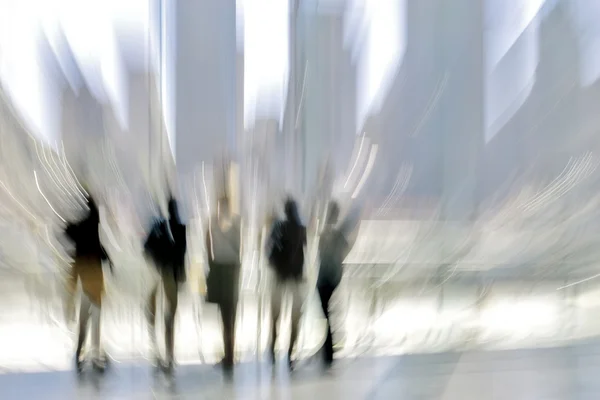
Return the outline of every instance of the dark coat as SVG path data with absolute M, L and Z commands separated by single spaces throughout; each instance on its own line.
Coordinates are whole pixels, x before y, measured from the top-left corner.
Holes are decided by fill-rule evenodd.
M 89 209 L 87 216 L 81 221 L 74 223 L 69 223 L 66 228 L 65 232 L 69 239 L 74 243 L 77 257 L 98 257 L 104 260 L 109 259 L 100 241 L 99 232 L 99 225 L 100 223 L 99 212 L 93 200 L 89 199 L 88 203 Z
M 186 225 L 182 224 L 179 218 L 176 201 L 172 199 L 169 202 L 169 212 L 170 216 L 168 221 L 164 218 L 157 218 L 154 222 L 144 245 L 145 252 L 154 262 L 159 271 L 164 274 L 174 274 L 176 281 L 181 283 L 185 281 L 185 256 L 187 248 Z
M 304 266 L 304 247 L 307 241 L 306 232 L 306 228 L 296 221 L 285 220 L 276 222 L 272 230 L 270 238 L 270 244 L 269 263 L 277 275 L 280 280 L 298 280 L 302 278 Z

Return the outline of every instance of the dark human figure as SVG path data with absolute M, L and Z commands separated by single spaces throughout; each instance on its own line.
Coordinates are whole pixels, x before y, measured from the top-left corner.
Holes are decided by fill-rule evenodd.
M 331 202 L 328 207 L 326 225 L 320 237 L 319 246 L 320 265 L 317 283 L 317 288 L 321 302 L 323 312 L 326 319 L 327 328 L 326 339 L 322 348 L 324 365 L 328 368 L 333 363 L 334 355 L 333 340 L 330 316 L 329 304 L 332 296 L 342 279 L 342 264 L 348 253 L 350 245 L 342 230 L 336 227 L 338 221 L 340 209 L 337 203 Z
M 275 363 L 275 344 L 277 337 L 277 325 L 279 320 L 284 292 L 290 290 L 292 297 L 292 307 L 290 345 L 288 351 L 288 364 L 290 369 L 294 369 L 294 362 L 291 357 L 298 338 L 300 320 L 304 298 L 303 288 L 304 278 L 304 252 L 307 241 L 306 228 L 301 222 L 298 213 L 296 201 L 288 199 L 285 204 L 285 220 L 275 222 L 268 243 L 269 264 L 274 272 L 274 280 L 271 299 L 271 318 L 270 353 L 271 361 Z
M 226 373 L 231 373 L 235 360 L 235 332 L 238 300 L 239 296 L 239 280 L 241 265 L 241 222 L 238 216 L 232 215 L 228 196 L 223 196 L 218 200 L 217 215 L 213 216 L 205 235 L 208 256 L 209 272 L 207 279 L 207 301 L 218 305 L 222 320 L 224 351 L 224 357 L 221 363 Z
M 77 223 L 69 223 L 65 230 L 66 235 L 72 240 L 75 246 L 75 257 L 71 267 L 67 283 L 67 288 L 69 296 L 68 309 L 68 314 L 74 317 L 75 309 L 75 293 L 78 279 L 81 283 L 83 291 L 80 307 L 79 330 L 75 361 L 77 370 L 81 371 L 85 360 L 82 357 L 83 346 L 86 340 L 89 316 L 92 316 L 92 330 L 93 354 L 92 362 L 95 369 L 103 371 L 106 365 L 107 359 L 101 348 L 100 337 L 100 319 L 102 300 L 104 293 L 104 282 L 102 264 L 102 260 L 108 260 L 108 256 L 101 244 L 98 231 L 100 220 L 98 208 L 92 198 L 88 197 L 87 202 L 89 209 L 88 215 L 82 220 Z
M 169 219 L 160 218 L 155 221 L 144 246 L 146 259 L 156 267 L 160 277 L 159 281 L 152 288 L 148 301 L 146 313 L 154 358 L 157 367 L 161 367 L 166 373 L 172 373 L 174 365 L 174 331 L 175 319 L 178 303 L 178 292 L 180 285 L 186 281 L 185 264 L 185 258 L 187 246 L 186 227 L 181 221 L 179 216 L 177 202 L 174 198 L 170 197 L 168 204 Z M 160 283 L 163 287 L 166 303 L 164 313 L 166 358 L 163 363 L 158 354 L 156 332 L 157 295 Z

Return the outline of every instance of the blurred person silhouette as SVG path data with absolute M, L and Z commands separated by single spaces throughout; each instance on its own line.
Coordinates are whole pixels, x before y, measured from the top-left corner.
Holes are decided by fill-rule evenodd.
M 317 281 L 317 289 L 326 321 L 327 328 L 325 341 L 322 348 L 324 367 L 330 367 L 334 359 L 333 339 L 329 307 L 331 298 L 334 292 L 340 283 L 343 275 L 342 265 L 350 250 L 354 241 L 354 237 L 350 237 L 344 225 L 338 227 L 338 221 L 340 213 L 340 209 L 339 204 L 335 201 L 331 201 L 328 206 L 325 225 L 319 240 L 319 253 L 320 263 Z
M 228 194 L 222 194 L 218 200 L 216 213 L 210 219 L 205 236 L 209 270 L 207 280 L 207 301 L 217 305 L 220 311 L 223 331 L 224 357 L 220 363 L 226 373 L 231 373 L 235 360 L 235 331 L 238 301 L 239 297 L 239 284 L 241 265 L 241 220 L 239 216 L 232 213 L 230 199 Z
M 288 352 L 288 365 L 291 371 L 294 367 L 294 362 L 291 357 L 298 338 L 300 320 L 304 298 L 303 288 L 304 284 L 304 253 L 307 240 L 306 228 L 302 223 L 298 214 L 297 202 L 290 198 L 285 203 L 285 219 L 274 222 L 267 246 L 268 262 L 274 273 L 274 279 L 271 296 L 271 326 L 269 355 L 272 363 L 275 363 L 275 344 L 277 337 L 277 326 L 280 316 L 283 297 L 286 291 L 291 292 L 292 300 L 291 327 L 290 342 Z
M 78 222 L 66 224 L 65 235 L 75 244 L 75 257 L 70 269 L 67 284 L 68 293 L 70 297 L 68 307 L 68 315 L 73 318 L 75 311 L 75 293 L 78 281 L 81 282 L 83 293 L 80 304 L 79 329 L 75 360 L 77 371 L 81 372 L 85 360 L 81 353 L 86 339 L 88 327 L 88 320 L 92 315 L 92 364 L 95 369 L 102 371 L 106 368 L 107 358 L 101 347 L 100 324 L 102 301 L 104 294 L 104 276 L 102 266 L 102 261 L 109 261 L 112 270 L 112 265 L 104 248 L 101 243 L 99 234 L 100 214 L 94 199 L 88 194 L 87 199 L 88 215 Z
M 153 286 L 147 303 L 146 314 L 154 361 L 156 366 L 169 374 L 174 370 L 174 332 L 175 318 L 178 305 L 178 292 L 181 285 L 186 280 L 185 261 L 187 246 L 187 238 L 186 225 L 181 222 L 177 200 L 170 194 L 168 201 L 168 215 L 156 218 L 144 245 L 144 254 L 146 261 L 155 267 L 159 275 L 159 280 Z M 166 358 L 162 361 L 158 352 L 156 328 L 157 293 L 162 285 L 166 306 L 163 310 L 164 318 Z

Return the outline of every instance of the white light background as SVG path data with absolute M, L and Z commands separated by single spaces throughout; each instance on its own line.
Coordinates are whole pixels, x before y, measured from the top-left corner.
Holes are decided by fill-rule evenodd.
M 242 21 L 237 27 L 243 31 L 244 65 L 244 127 L 249 128 L 253 127 L 253 122 L 258 118 L 272 118 L 282 122 L 288 82 L 289 66 L 289 6 L 288 1 L 269 0 L 242 0 L 237 3 Z
M 115 29 L 117 25 L 131 27 L 132 34 L 147 36 L 150 11 L 148 0 L 133 0 L 125 2 L 110 0 L 101 2 L 90 0 L 4 0 L 0 4 L 5 21 L 2 25 L 3 32 L 0 38 L 0 78 L 8 90 L 17 106 L 21 109 L 33 132 L 45 141 L 52 143 L 60 138 L 58 124 L 50 124 L 57 112 L 51 103 L 60 103 L 60 88 L 53 87 L 55 77 L 47 75 L 47 69 L 38 51 L 38 46 L 41 35 L 45 35 L 50 45 L 61 59 L 58 47 L 59 32 L 61 28 L 87 83 L 95 96 L 101 101 L 110 101 L 123 127 L 127 127 L 125 108 L 125 89 L 122 85 L 122 61 L 118 52 Z M 70 71 L 63 70 L 69 79 Z
M 371 346 L 392 352 L 435 351 L 458 347 L 473 339 L 483 347 L 486 343 L 493 347 L 503 340 L 504 346 L 540 345 L 597 334 L 598 324 L 577 322 L 597 311 L 597 294 L 582 289 L 581 295 L 570 298 L 557 290 L 559 283 L 517 294 L 512 287 L 497 288 L 482 304 L 476 305 L 481 296 L 459 288 L 446 297 L 445 308 L 438 310 L 440 287 L 411 291 L 392 282 L 375 294 L 359 278 L 349 274 L 337 299 L 337 306 L 348 310 L 345 322 L 345 354 L 350 355 L 372 337 Z M 146 29 L 149 12 L 147 1 L 21 0 L 3 0 L 0 4 L 0 78 L 36 134 L 46 141 L 53 142 L 58 136 L 52 115 L 53 109 L 46 101 L 53 85 L 46 81 L 37 48 L 37 36 L 44 31 L 52 45 L 59 24 L 98 95 L 103 97 L 102 86 L 117 110 L 122 109 L 123 96 L 119 81 L 114 24 L 129 24 Z M 489 141 L 502 125 L 524 102 L 534 81 L 538 59 L 538 30 L 536 16 L 545 4 L 543 0 L 486 0 L 486 137 Z M 238 3 L 243 17 L 243 41 L 245 57 L 244 84 L 244 121 L 247 128 L 256 117 L 282 118 L 288 81 L 289 9 L 286 1 L 270 0 L 245 0 Z M 368 115 L 377 113 L 390 81 L 403 58 L 406 48 L 405 16 L 406 0 L 356 0 L 352 10 L 364 10 L 366 45 L 357 51 L 359 67 L 359 106 L 357 118 L 361 127 Z M 59 357 L 63 366 L 69 367 L 70 351 L 55 345 L 64 342 L 64 334 L 51 329 L 34 331 L 37 321 L 24 321 L 0 327 L 1 337 L 30 335 L 28 342 L 6 341 L 0 353 L 11 359 L 0 364 L 24 366 L 24 358 L 43 358 L 50 365 Z M 599 35 L 595 17 L 600 11 L 595 2 L 579 0 L 572 3 L 571 10 L 580 30 L 582 84 L 590 85 L 600 76 Z M 178 342 L 194 343 L 198 346 L 219 347 L 216 325 L 200 334 L 194 330 L 196 302 L 191 300 L 181 311 Z M 252 351 L 254 338 L 246 333 L 256 329 L 255 298 L 249 298 L 240 329 L 244 333 L 240 348 L 244 351 Z M 110 349 L 121 355 L 130 351 L 125 344 L 116 340 L 125 327 L 124 318 L 106 329 Z M 131 328 L 131 342 L 145 341 L 141 330 Z M 198 355 L 180 347 L 178 357 L 191 360 Z M 374 296 L 378 299 L 381 315 L 373 315 L 370 306 Z M 320 335 L 316 333 L 307 339 L 308 347 L 317 347 Z M 572 331 L 565 331 L 564 316 L 578 327 Z M 582 308 L 573 316 L 564 311 L 574 304 Z M 430 333 L 436 331 L 448 334 L 433 342 Z M 143 324 L 142 313 L 135 313 L 137 328 Z M 496 73 L 503 68 L 513 69 L 511 74 Z M 47 343 L 34 349 L 28 348 L 30 343 Z M 522 47 L 511 52 L 521 37 Z M 93 85 L 93 79 L 101 79 L 102 85 Z M 397 293 L 407 293 L 403 299 L 397 299 Z M 386 295 L 396 301 L 384 302 Z M 140 306 L 131 301 L 132 310 Z M 369 238 L 377 240 L 372 231 Z
M 363 13 L 366 37 L 364 47 L 358 50 L 360 55 L 358 62 L 359 75 L 358 80 L 358 95 L 357 126 L 361 128 L 369 115 L 377 114 L 406 50 L 406 0 L 356 0 L 352 2 L 353 12 Z

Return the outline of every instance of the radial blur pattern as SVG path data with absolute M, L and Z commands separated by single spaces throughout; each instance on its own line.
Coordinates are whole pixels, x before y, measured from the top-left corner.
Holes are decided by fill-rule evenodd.
M 178 359 L 188 362 L 217 359 L 221 345 L 215 308 L 203 301 L 206 254 L 204 232 L 216 210 L 216 199 L 227 191 L 243 221 L 243 256 L 238 334 L 239 358 L 259 357 L 267 345 L 270 273 L 264 252 L 267 221 L 281 213 L 284 195 L 296 196 L 309 232 L 306 263 L 308 288 L 300 350 L 303 357 L 314 354 L 324 339 L 324 324 L 314 287 L 318 270 L 318 243 L 328 201 L 340 201 L 343 228 L 357 237 L 344 264 L 344 279 L 334 298 L 336 330 L 341 356 L 553 346 L 600 335 L 595 316 L 600 306 L 598 206 L 600 202 L 599 140 L 600 62 L 600 5 L 592 0 L 243 0 L 170 1 L 166 0 L 0 0 L 0 263 L 1 269 L 0 336 L 13 338 L 0 344 L 0 365 L 15 369 L 69 368 L 74 334 L 63 316 L 63 278 L 72 251 L 60 235 L 64 222 L 80 215 L 83 186 L 103 200 L 101 236 L 118 272 L 107 277 L 106 348 L 116 359 L 145 357 L 149 350 L 142 309 L 154 276 L 142 255 L 142 244 L 153 218 L 166 210 L 166 192 L 177 193 L 188 228 L 188 281 L 181 295 L 177 334 Z

